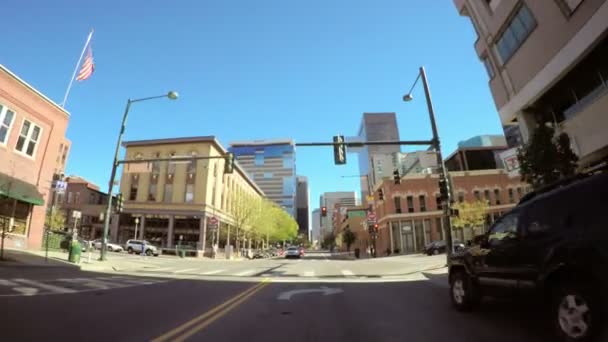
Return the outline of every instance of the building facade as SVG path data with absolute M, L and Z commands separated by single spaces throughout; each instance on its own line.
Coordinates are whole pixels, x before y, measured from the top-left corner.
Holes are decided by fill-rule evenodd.
M 373 205 L 378 219 L 379 228 L 377 244 L 377 251 L 383 255 L 387 249 L 397 253 L 413 253 L 422 251 L 425 245 L 433 241 L 444 239 L 443 222 L 437 174 L 421 174 L 402 177 L 400 184 L 395 184 L 393 180 L 385 180 L 375 187 L 376 195 L 382 188 L 384 199 L 379 201 L 379 195 Z M 455 202 L 473 202 L 479 200 L 488 201 L 489 207 L 486 217 L 486 228 L 505 212 L 513 208 L 522 196 L 530 190 L 528 185 L 524 184 L 517 178 L 510 178 L 504 169 L 461 171 L 449 172 Z M 454 229 L 452 235 L 457 239 L 464 241 L 472 238 L 467 230 Z
M 363 113 L 358 135 L 358 140 L 363 142 L 378 141 L 395 141 L 400 140 L 396 117 L 396 113 Z M 359 164 L 359 173 L 361 176 L 361 190 L 362 194 L 361 198 L 366 198 L 369 192 L 370 186 L 378 181 L 372 171 L 376 168 L 372 161 L 375 155 L 389 155 L 393 153 L 397 153 L 401 151 L 399 145 L 380 145 L 378 146 L 366 146 L 360 149 L 358 154 Z
M 65 136 L 70 116 L 68 112 L 0 64 L 0 225 L 7 233 L 4 244 L 8 247 L 37 249 L 42 246 L 46 211 L 55 173 L 63 172 L 67 158 L 70 142 Z
M 281 140 L 259 140 L 232 142 L 229 149 L 234 154 L 238 163 L 260 187 L 269 199 L 285 209 L 292 217 L 296 218 L 296 190 L 297 186 L 296 173 L 296 162 L 295 145 L 293 140 L 285 139 Z
M 63 181 L 67 183 L 64 192 L 58 192 L 52 191 L 52 196 L 51 205 L 55 205 L 58 209 L 62 211 L 66 219 L 65 224 L 68 229 L 76 227 L 79 236 L 89 240 L 93 240 L 101 237 L 103 232 L 103 222 L 108 199 L 107 193 L 102 192 L 97 185 L 79 176 L 68 176 Z M 81 213 L 81 219 L 75 219 L 73 214 L 76 210 Z
M 343 236 L 345 230 L 350 230 L 356 237 L 355 242 L 350 247 L 350 251 L 354 251 L 355 249 L 359 249 L 361 255 L 366 255 L 372 243 L 369 231 L 368 232 L 367 216 L 368 208 L 364 206 L 350 207 L 343 207 L 339 206 L 336 222 L 337 220 L 336 229 L 334 232 L 338 246 L 337 246 L 340 251 L 347 251 L 348 247 L 344 241 Z
M 315 247 L 319 246 L 322 240 L 321 227 L 321 216 L 320 209 L 317 208 L 312 211 L 311 220 L 311 235 L 310 239 L 312 246 L 316 246 Z
M 352 191 L 346 191 L 342 192 L 325 192 L 320 197 L 320 207 L 325 207 L 327 210 L 327 214 L 325 217 L 321 217 L 321 236 L 323 237 L 333 232 L 335 219 L 334 216 L 336 212 L 336 205 L 340 205 L 344 207 L 354 207 L 360 204 L 356 192 Z
M 309 204 L 309 189 L 308 178 L 303 176 L 297 176 L 296 201 L 296 220 L 299 226 L 298 235 L 302 235 L 307 239 L 309 239 L 309 232 L 310 226 L 309 219 L 310 215 Z
M 474 49 L 488 72 L 489 84 L 503 126 L 518 125 L 524 142 L 528 140 L 537 125 L 548 124 L 569 135 L 574 152 L 578 154 L 580 167 L 589 166 L 605 159 L 608 154 L 608 118 L 605 114 L 608 109 L 608 24 L 608 0 L 561 0 L 547 1 L 525 0 L 453 0 L 460 14 L 470 18 L 478 36 L 474 44 Z
M 125 198 L 124 211 L 120 218 L 119 228 L 112 232 L 112 238 L 120 243 L 133 238 L 145 239 L 163 248 L 173 248 L 176 244 L 187 245 L 201 253 L 210 244 L 217 244 L 220 236 L 229 228 L 234 232 L 234 213 L 238 197 L 262 198 L 265 194 L 236 162 L 232 174 L 224 174 L 225 156 L 227 152 L 213 136 L 131 141 L 122 144 L 126 149 L 125 156 L 127 160 L 187 157 L 191 156 L 211 158 L 182 162 L 157 161 L 133 167 L 125 166 L 121 180 L 120 189 Z M 206 229 L 212 216 L 219 221 L 219 230 Z M 136 217 L 138 226 L 137 236 L 135 235 Z

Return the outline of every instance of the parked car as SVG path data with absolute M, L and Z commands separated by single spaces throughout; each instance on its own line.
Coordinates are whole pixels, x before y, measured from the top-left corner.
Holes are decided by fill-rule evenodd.
M 442 240 L 437 240 L 439 241 L 434 241 L 426 245 L 424 249 L 424 253 L 430 256 L 431 255 L 435 255 L 443 253 L 447 252 L 446 251 L 446 241 Z M 463 243 L 458 240 L 453 240 L 453 250 L 456 252 L 463 250 L 464 250 L 465 246 Z
M 123 251 L 123 247 L 117 244 L 116 244 L 108 242 L 106 244 L 108 252 L 109 251 L 117 252 L 121 252 Z M 96 249 L 101 249 L 102 245 L 102 239 L 97 239 L 92 242 L 92 246 Z
M 587 341 L 598 335 L 607 326 L 606 317 L 608 310 L 608 271 L 608 209 L 608 172 L 568 179 L 525 196 L 515 208 L 496 221 L 487 233 L 478 239 L 479 243 L 452 257 L 449 268 L 449 277 L 451 300 L 456 309 L 462 311 L 474 309 L 484 296 L 502 296 L 511 297 L 521 293 L 530 292 L 544 299 L 543 303 L 548 305 L 551 323 L 558 339 L 562 341 Z
M 301 258 L 301 254 L 299 249 L 300 248 L 294 246 L 287 248 L 287 249 L 284 254 L 286 259 L 291 258 Z
M 131 239 L 126 241 L 125 247 L 128 253 L 131 254 L 135 253 L 137 254 L 141 254 L 144 245 L 145 243 L 145 254 L 149 256 L 151 255 L 158 256 L 160 253 L 159 249 L 146 240 L 133 240 Z

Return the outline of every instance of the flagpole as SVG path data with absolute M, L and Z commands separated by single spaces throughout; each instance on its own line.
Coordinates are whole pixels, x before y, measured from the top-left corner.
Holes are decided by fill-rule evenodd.
M 93 30 L 92 28 L 84 45 L 80 56 L 76 65 L 68 86 L 63 100 L 61 104 L 61 107 L 65 108 L 66 103 L 75 77 L 87 47 L 89 44 L 93 34 Z

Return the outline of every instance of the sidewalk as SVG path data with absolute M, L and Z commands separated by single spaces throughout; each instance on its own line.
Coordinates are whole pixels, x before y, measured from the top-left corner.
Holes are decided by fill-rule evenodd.
M 79 266 L 68 262 L 67 259 L 67 253 L 55 251 L 49 251 L 47 260 L 44 251 L 32 251 L 13 249 L 4 249 L 4 256 L 6 260 L 0 262 L 0 268 L 5 267 L 66 267 L 79 268 Z

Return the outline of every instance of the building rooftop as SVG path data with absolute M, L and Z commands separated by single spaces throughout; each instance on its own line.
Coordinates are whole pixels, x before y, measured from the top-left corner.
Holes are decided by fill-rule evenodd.
M 277 145 L 295 145 L 294 139 L 266 139 L 252 140 L 236 141 L 229 144 L 231 147 L 248 146 L 254 146 Z

